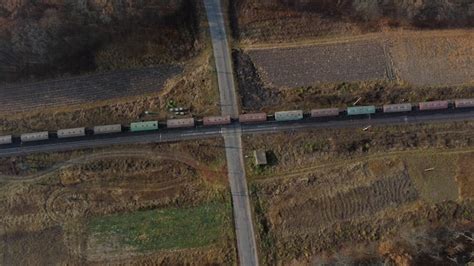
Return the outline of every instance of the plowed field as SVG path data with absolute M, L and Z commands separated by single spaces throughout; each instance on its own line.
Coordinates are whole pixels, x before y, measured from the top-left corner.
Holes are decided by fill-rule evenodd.
M 474 82 L 474 30 L 454 30 L 446 31 L 411 32 L 411 31 L 369 35 L 356 38 L 335 39 L 333 43 L 310 45 L 310 42 L 299 47 L 294 43 L 285 48 L 285 44 L 274 47 L 269 45 L 250 47 L 247 51 L 265 85 L 271 88 L 293 88 L 315 86 L 321 83 L 334 83 L 379 80 L 393 80 L 397 78 L 402 81 L 417 86 L 445 86 L 466 84 Z
M 287 48 L 262 50 L 250 50 L 249 54 L 257 68 L 264 81 L 271 86 L 278 87 L 289 87 L 289 88 L 310 86 L 320 83 L 349 82 L 353 81 L 374 80 L 382 80 L 387 78 L 387 67 L 389 60 L 385 55 L 383 45 L 377 42 L 366 42 L 358 42 L 291 48 Z
M 48 107 L 75 105 L 85 103 L 124 97 L 140 95 L 147 93 L 157 92 L 162 89 L 166 81 L 182 72 L 181 67 L 171 66 L 162 66 L 160 67 L 143 69 L 139 70 L 131 70 L 85 76 L 34 83 L 15 85 L 8 85 L 0 87 L 0 112 L 6 112 L 10 113 Z

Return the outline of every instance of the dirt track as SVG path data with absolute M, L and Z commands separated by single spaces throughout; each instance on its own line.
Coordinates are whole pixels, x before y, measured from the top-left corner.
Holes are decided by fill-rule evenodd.
M 84 103 L 137 95 L 160 91 L 168 79 L 182 72 L 181 67 L 171 66 L 161 66 L 161 67 L 122 71 L 93 75 L 26 84 L 8 85 L 0 87 L 0 112 L 8 112 L 25 111 L 40 108 L 70 105 L 76 105 Z

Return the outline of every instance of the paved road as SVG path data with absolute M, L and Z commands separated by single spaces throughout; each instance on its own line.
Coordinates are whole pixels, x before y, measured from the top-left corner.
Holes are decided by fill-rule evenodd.
M 240 125 L 236 124 L 231 128 L 224 128 L 223 132 L 226 154 L 228 174 L 232 196 L 234 220 L 237 242 L 237 250 L 240 264 L 245 266 L 258 265 L 258 258 L 249 198 L 242 152 L 241 133 Z M 228 44 L 225 24 L 221 4 L 221 0 L 204 0 L 206 10 L 210 29 L 213 49 L 217 73 L 220 96 L 221 111 L 222 115 L 229 115 L 233 118 L 237 118 L 240 113 L 236 93 L 232 65 L 230 49 Z
M 220 96 L 221 111 L 223 115 L 230 115 L 234 118 L 238 118 L 239 112 L 239 108 L 236 93 L 233 72 L 231 55 L 227 38 L 224 20 L 224 16 L 222 12 L 221 4 L 221 0 L 204 0 L 206 10 L 212 39 L 213 53 L 215 60 Z
M 16 156 L 42 152 L 54 152 L 90 148 L 106 147 L 113 145 L 120 145 L 146 143 L 154 143 L 179 141 L 220 137 L 230 130 L 235 132 L 236 124 L 230 126 L 216 127 L 202 127 L 186 129 L 163 130 L 156 132 L 130 133 L 124 133 L 113 135 L 92 136 L 81 138 L 76 138 L 57 140 L 56 139 L 24 145 L 17 144 L 11 145 L 0 145 L 0 157 Z M 426 123 L 441 123 L 459 121 L 474 121 L 474 110 L 467 110 L 459 112 L 425 113 L 418 113 L 407 115 L 402 114 L 396 115 L 376 115 L 371 118 L 363 117 L 358 119 L 344 118 L 338 118 L 315 120 L 311 119 L 307 120 L 288 122 L 283 123 L 274 121 L 257 124 L 240 125 L 242 135 L 279 133 L 287 131 L 296 131 L 314 129 L 347 128 L 357 128 L 358 131 L 369 125 L 380 126 Z M 236 147 L 233 145 L 228 145 L 228 147 Z

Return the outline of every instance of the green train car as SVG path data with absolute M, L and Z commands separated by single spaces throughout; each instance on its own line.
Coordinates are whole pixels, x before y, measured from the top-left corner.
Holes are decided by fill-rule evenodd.
M 376 107 L 374 106 L 359 106 L 357 107 L 348 107 L 347 110 L 347 114 L 351 116 L 352 115 L 363 115 L 372 114 L 376 113 Z
M 299 120 L 303 119 L 303 111 L 301 110 L 294 110 L 290 111 L 285 111 L 275 112 L 275 120 L 278 121 L 290 121 Z
M 144 122 L 135 122 L 130 124 L 130 130 L 131 132 L 146 131 L 157 130 L 158 128 L 158 121 L 146 121 Z

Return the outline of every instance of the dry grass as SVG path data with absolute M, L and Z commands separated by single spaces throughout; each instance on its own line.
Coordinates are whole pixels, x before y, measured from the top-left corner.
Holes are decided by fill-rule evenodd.
M 464 199 L 469 198 L 474 198 L 474 153 L 467 153 L 459 156 L 457 167 L 458 165 L 456 180 L 458 184 L 460 197 Z
M 391 238 L 418 226 L 437 225 L 450 226 L 472 217 L 474 206 L 469 199 L 459 197 L 460 186 L 470 178 L 462 164 L 466 156 L 472 153 L 472 122 L 451 124 L 421 125 L 374 128 L 369 132 L 340 129 L 277 134 L 270 136 L 260 136 L 244 137 L 244 149 L 248 156 L 246 161 L 247 173 L 251 179 L 250 184 L 256 224 L 259 234 L 260 253 L 265 263 L 279 264 L 310 265 L 326 255 L 336 253 L 355 244 L 376 247 L 382 240 Z M 251 152 L 255 149 L 265 149 L 269 157 L 270 165 L 263 167 L 254 167 Z M 365 255 L 382 260 L 376 252 Z M 424 171 L 433 166 L 436 171 Z M 455 175 L 459 176 L 456 184 Z
M 390 49 L 395 67 L 399 78 L 414 85 L 421 86 L 432 86 L 455 85 L 470 83 L 474 83 L 474 31 L 470 30 L 456 30 L 452 31 L 412 32 L 407 32 L 399 34 L 391 34 L 390 39 L 392 48 Z
M 86 225 L 91 216 L 100 217 L 113 214 L 132 215 L 141 210 L 163 210 L 177 208 L 199 208 L 210 202 L 230 206 L 226 181 L 223 143 L 221 139 L 153 145 L 125 146 L 47 155 L 43 154 L 4 159 L 0 187 L 0 225 L 2 230 L 0 234 L 1 245 L 10 245 L 1 251 L 2 258 L 8 258 L 7 264 L 15 262 L 20 251 L 25 255 L 20 261 L 26 262 L 34 260 L 36 252 L 22 252 L 23 249 L 34 249 L 37 245 L 51 246 L 50 253 L 59 252 L 61 256 L 51 255 L 52 264 L 67 261 L 80 261 L 93 264 L 126 262 L 159 264 L 168 261 L 203 264 L 213 263 L 224 264 L 235 262 L 235 252 L 232 225 L 229 208 L 223 213 L 219 212 L 225 219 L 225 228 L 219 231 L 218 242 L 189 249 L 134 251 L 129 250 L 124 246 L 114 246 L 113 250 L 105 247 L 103 251 L 90 253 L 83 245 L 87 242 Z M 58 228 L 60 234 L 47 234 L 51 228 Z M 181 236 L 185 242 L 187 236 Z
M 455 181 L 455 177 L 457 168 L 457 154 L 422 154 L 410 155 L 406 156 L 404 159 L 407 165 L 409 175 L 414 182 L 422 198 L 432 203 L 436 203 L 450 200 L 455 201 L 459 198 L 458 192 L 459 188 Z

